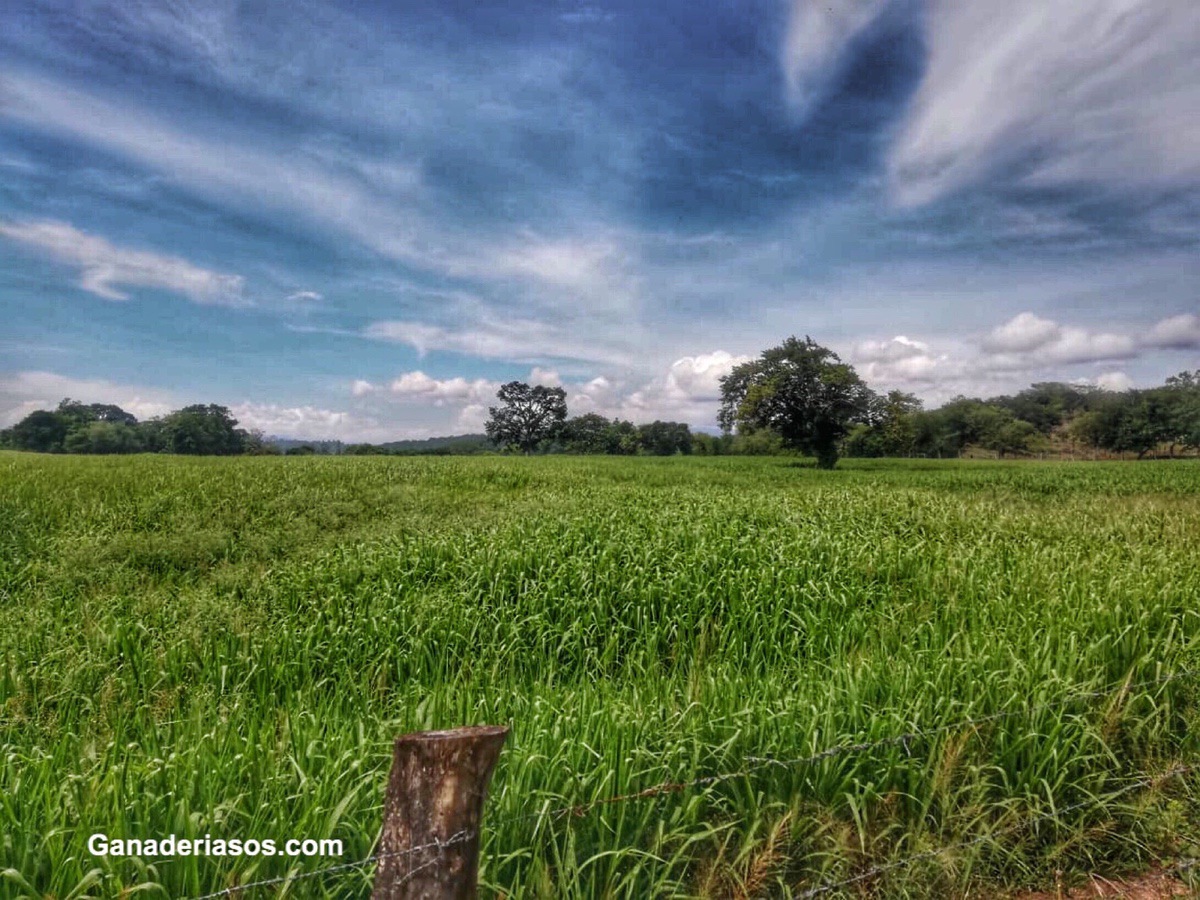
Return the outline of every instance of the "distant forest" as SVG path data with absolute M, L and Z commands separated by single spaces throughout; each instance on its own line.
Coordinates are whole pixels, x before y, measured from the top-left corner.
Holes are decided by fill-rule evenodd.
M 983 399 L 960 397 L 928 411 L 915 396 L 896 391 L 871 397 L 869 407 L 841 441 L 842 456 L 954 458 L 977 453 L 1005 458 L 1058 454 L 1132 457 L 1193 455 L 1200 451 L 1200 370 L 1176 374 L 1159 387 L 1118 392 L 1059 382 L 1038 383 L 1016 394 Z M 116 405 L 63 400 L 55 410 L 37 410 L 0 434 L 0 447 L 34 452 L 89 454 L 167 453 L 194 455 L 461 455 L 497 452 L 502 443 L 481 434 L 370 444 L 272 438 L 241 428 L 226 406 L 195 404 L 143 422 Z M 563 420 L 538 442 L 531 452 L 624 455 L 768 455 L 786 452 L 778 436 L 766 430 L 715 435 L 693 431 L 684 423 L 658 421 L 641 425 L 589 413 Z

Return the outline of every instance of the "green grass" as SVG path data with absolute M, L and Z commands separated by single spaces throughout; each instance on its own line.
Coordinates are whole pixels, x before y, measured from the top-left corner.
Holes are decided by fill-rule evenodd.
M 1095 698 L 1079 695 L 1200 666 L 1200 464 L 847 462 L 831 473 L 775 459 L 41 457 L 0 453 L 0 871 L 0 897 L 188 896 L 341 860 L 105 859 L 87 855 L 87 835 L 343 838 L 348 861 L 372 854 L 394 734 L 480 722 L 513 726 L 493 782 L 481 852 L 484 896 L 594 898 L 783 896 L 940 846 L 948 849 L 827 896 L 943 897 L 1054 883 L 1054 873 L 1117 872 L 1196 852 L 1200 838 L 1200 777 L 1189 775 L 1117 794 L 1144 775 L 1200 759 L 1197 681 L 1186 677 Z M 804 766 L 748 766 L 747 757 L 800 758 L 834 745 L 872 740 L 1002 712 L 1006 716 Z M 529 814 L 748 768 L 748 774 L 565 817 Z M 285 897 L 368 897 L 371 871 L 295 881 Z

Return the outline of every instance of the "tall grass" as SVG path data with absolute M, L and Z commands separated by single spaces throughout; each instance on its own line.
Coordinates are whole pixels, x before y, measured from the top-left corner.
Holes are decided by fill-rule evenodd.
M 564 898 L 782 896 L 939 846 L 951 849 L 846 889 L 890 896 L 945 896 L 1047 883 L 1056 871 L 1117 870 L 1183 852 L 1200 837 L 1200 778 L 1174 778 L 1143 791 L 1118 793 L 1135 779 L 1200 757 L 1196 680 L 1183 678 L 1087 696 L 1200 665 L 1200 464 L 860 463 L 826 473 L 778 459 L 71 458 L 0 454 L 0 870 L 0 897 L 188 896 L 370 855 L 378 831 L 391 739 L 398 732 L 484 722 L 513 725 L 488 801 L 481 874 L 485 894 Z M 345 860 L 91 858 L 85 846 L 92 832 L 131 837 L 339 837 L 346 843 Z M 988 721 L 795 766 L 749 765 L 746 757 L 794 759 L 840 744 L 869 741 L 1003 712 Z M 370 868 L 294 883 L 286 897 L 367 897 Z M 564 817 L 547 811 L 671 783 L 746 771 L 741 775 Z

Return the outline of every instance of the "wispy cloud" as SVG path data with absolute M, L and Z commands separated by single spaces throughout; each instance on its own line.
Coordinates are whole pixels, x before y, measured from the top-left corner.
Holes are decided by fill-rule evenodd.
M 352 235 L 377 250 L 403 258 L 416 259 L 433 248 L 421 244 L 396 198 L 381 198 L 354 176 L 334 171 L 303 148 L 284 149 L 249 145 L 243 133 L 207 138 L 133 105 L 45 78 L 0 69 L 0 116 L 83 141 L 136 161 L 207 197 L 215 197 L 236 206 L 298 213 Z
M 431 351 L 446 351 L 480 358 L 518 362 L 535 362 L 551 359 L 567 359 L 612 364 L 629 364 L 629 354 L 613 344 L 611 332 L 595 343 L 587 341 L 578 331 L 547 320 L 514 318 L 506 321 L 485 316 L 472 324 L 444 325 L 405 320 L 386 320 L 369 323 L 361 333 L 368 338 L 408 345 L 423 355 Z
M 129 288 L 142 287 L 163 289 L 184 295 L 195 303 L 236 307 L 251 305 L 243 292 L 243 280 L 240 276 L 221 273 L 197 266 L 182 258 L 143 250 L 115 246 L 104 238 L 84 232 L 67 223 L 50 220 L 17 222 L 0 222 L 0 235 L 44 253 L 57 261 L 80 268 L 80 287 L 98 296 L 115 301 L 129 300 L 129 295 L 118 286 Z
M 794 110 L 802 114 L 810 110 L 820 99 L 837 75 L 850 43 L 879 18 L 892 0 L 792 0 L 789 21 L 782 53 L 782 64 L 790 101 Z
M 1200 186 L 1200 58 L 1194 50 L 1200 42 L 1200 5 L 1164 0 L 1130 3 L 1125 0 L 1012 0 L 1001 5 L 990 0 L 932 0 L 924 19 L 928 56 L 925 74 L 888 159 L 892 194 L 902 204 L 924 204 L 958 189 L 1000 176 L 1017 185 L 1055 187 L 1089 185 L 1106 191 Z

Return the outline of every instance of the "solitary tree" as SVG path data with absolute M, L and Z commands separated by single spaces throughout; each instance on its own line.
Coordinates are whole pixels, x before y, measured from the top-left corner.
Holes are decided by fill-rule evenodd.
M 566 419 L 567 410 L 564 389 L 539 385 L 531 386 L 523 382 L 513 381 L 503 385 L 496 394 L 503 406 L 489 408 L 489 419 L 484 427 L 488 438 L 500 447 L 516 447 L 526 453 L 531 453 L 543 442 L 556 436 Z
M 784 445 L 816 456 L 819 467 L 834 468 L 838 458 L 838 444 L 855 422 L 865 420 L 870 414 L 872 393 L 850 365 L 843 363 L 834 352 L 817 344 L 808 337 L 801 341 L 792 336 L 781 345 L 764 351 L 758 359 L 739 365 L 721 380 L 722 403 L 718 421 L 725 431 L 767 429 L 779 435 Z

